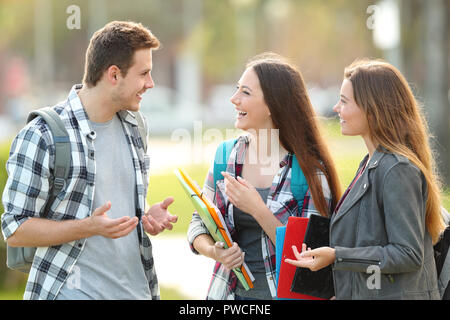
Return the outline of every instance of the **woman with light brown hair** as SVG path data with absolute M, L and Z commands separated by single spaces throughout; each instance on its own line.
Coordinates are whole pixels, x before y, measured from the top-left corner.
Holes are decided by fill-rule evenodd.
M 333 110 L 339 114 L 342 135 L 361 135 L 369 152 L 361 163 L 355 177 L 339 202 L 332 217 L 330 232 L 330 246 L 311 250 L 303 243 L 301 255 L 293 246 L 297 259 L 286 261 L 297 266 L 318 270 L 333 263 L 336 299 L 438 299 L 439 295 L 433 249 L 433 245 L 445 227 L 441 214 L 440 189 L 428 140 L 428 130 L 425 120 L 406 80 L 396 68 L 386 62 L 375 60 L 363 60 L 355 62 L 345 69 L 340 98 Z

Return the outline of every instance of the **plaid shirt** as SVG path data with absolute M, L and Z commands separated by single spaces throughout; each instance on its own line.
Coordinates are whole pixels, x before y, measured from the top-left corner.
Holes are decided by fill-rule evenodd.
M 280 163 L 280 168 L 278 172 L 274 177 L 266 204 L 278 220 L 285 225 L 287 223 L 289 216 L 293 216 L 308 217 L 312 214 L 320 214 L 314 206 L 309 188 L 306 194 L 303 203 L 302 211 L 299 213 L 299 206 L 292 193 L 290 186 L 291 176 L 292 154 L 288 154 Z M 235 297 L 234 293 L 238 280 L 234 273 L 226 270 L 224 266 L 218 262 L 216 262 L 207 295 L 207 299 L 217 300 L 234 299 Z M 224 180 L 217 180 L 217 188 L 214 188 L 213 166 L 211 166 L 204 184 L 203 191 L 210 199 L 214 199 L 214 202 L 222 214 L 232 237 L 235 231 L 233 216 L 233 205 L 229 202 L 225 192 Z M 262 248 L 262 258 L 263 256 L 267 280 L 272 297 L 276 299 L 275 265 L 275 247 L 265 232 L 262 232 L 261 238 Z M 248 149 L 249 141 L 247 136 L 241 136 L 231 152 L 226 171 L 233 176 L 241 176 L 246 150 Z M 198 254 L 193 245 L 195 238 L 201 234 L 209 234 L 208 230 L 201 220 L 200 216 L 194 211 L 188 232 L 188 239 L 191 249 L 194 253 Z M 328 183 L 322 172 L 318 172 L 321 182 L 324 195 L 329 208 L 331 204 L 331 194 Z
M 31 217 L 41 217 L 49 194 L 54 164 L 55 148 L 51 132 L 42 117 L 37 117 L 23 128 L 13 141 L 7 163 L 8 179 L 3 194 L 3 203 L 5 211 L 1 218 L 3 235 L 5 240 L 13 234 L 21 224 Z M 94 194 L 96 168 L 94 144 L 95 134 L 89 127 L 88 119 L 76 91 L 83 86 L 75 85 L 71 90 L 67 99 L 53 107 L 65 124 L 71 143 L 72 157 L 69 178 L 65 187 L 57 197 L 46 217 L 56 221 L 87 218 L 95 208 L 92 207 Z M 86 239 L 81 239 L 61 245 L 37 248 L 24 294 L 24 299 L 54 299 L 63 285 L 84 248 Z M 133 114 L 127 111 L 120 111 L 118 115 L 123 125 L 125 135 L 130 148 L 136 180 L 136 215 L 139 219 L 143 215 L 148 185 L 149 158 L 144 149 L 137 122 Z M 142 263 L 147 277 L 152 299 L 159 299 L 159 289 L 153 261 L 151 243 L 140 222 L 137 228 Z

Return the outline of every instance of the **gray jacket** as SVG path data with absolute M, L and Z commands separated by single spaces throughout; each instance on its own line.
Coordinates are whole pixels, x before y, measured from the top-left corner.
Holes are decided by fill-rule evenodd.
M 395 154 L 387 153 L 387 149 L 379 148 L 373 155 L 360 178 L 356 182 L 337 212 L 332 217 L 330 229 L 330 245 L 336 250 L 336 258 L 333 269 L 336 299 L 439 299 L 436 269 L 431 238 L 425 226 L 425 207 L 427 195 L 426 181 L 421 171 L 406 158 Z M 360 163 L 360 169 L 366 161 L 368 156 Z

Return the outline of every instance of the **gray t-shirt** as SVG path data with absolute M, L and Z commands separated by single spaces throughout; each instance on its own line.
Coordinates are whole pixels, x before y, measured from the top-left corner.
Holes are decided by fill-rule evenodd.
M 266 272 L 262 255 L 261 235 L 263 231 L 261 227 L 255 219 L 250 215 L 242 211 L 236 207 L 234 207 L 233 214 L 235 225 L 235 240 L 238 244 L 241 250 L 245 252 L 245 261 L 250 270 L 255 278 L 255 281 L 253 282 L 254 288 L 246 291 L 238 280 L 235 294 L 243 297 L 261 300 L 271 300 L 272 296 L 267 281 Z M 271 188 L 256 188 L 265 203 Z
M 137 230 L 133 230 L 127 236 L 116 239 L 112 239 L 101 236 L 94 236 L 87 239 L 85 246 L 71 273 L 58 294 L 56 299 L 75 299 L 79 300 L 92 299 L 151 299 L 148 283 L 141 260 Z M 111 201 L 111 208 L 106 214 L 111 218 L 119 218 L 123 216 L 135 217 L 135 193 L 136 183 L 130 148 L 127 142 L 120 119 L 115 115 L 113 119 L 105 123 L 98 123 L 90 122 L 90 126 L 97 133 L 94 141 L 96 168 L 95 187 L 93 205 L 93 210 L 101 206 L 107 201 Z

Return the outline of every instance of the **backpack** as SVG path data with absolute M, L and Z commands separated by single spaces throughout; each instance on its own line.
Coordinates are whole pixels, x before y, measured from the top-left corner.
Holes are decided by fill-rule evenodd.
M 434 255 L 436 264 L 438 280 L 438 286 L 440 294 L 442 300 L 450 300 L 450 256 L 448 252 L 450 245 L 450 226 L 447 221 L 446 222 L 447 226 L 441 236 L 439 241 L 434 246 Z M 448 219 L 448 212 L 442 207 L 441 209 L 444 220 Z
M 301 213 L 303 206 L 303 201 L 305 197 L 306 193 L 308 189 L 308 185 L 305 177 L 301 169 L 297 160 L 295 154 L 292 161 L 291 180 L 291 191 L 298 204 L 299 208 L 299 212 Z M 228 160 L 232 150 L 238 139 L 232 139 L 223 142 L 220 144 L 216 151 L 213 169 L 214 183 L 214 187 L 216 187 L 216 182 L 219 180 L 223 180 L 224 178 L 221 173 L 222 171 L 226 171 L 227 165 L 227 160 Z
M 66 185 L 71 164 L 71 148 L 69 136 L 64 124 L 56 111 L 49 107 L 45 107 L 34 111 L 28 115 L 27 122 L 28 123 L 40 115 L 47 124 L 53 137 L 55 148 L 54 171 L 47 201 L 42 216 L 45 218 L 58 194 L 63 190 Z M 7 245 L 7 264 L 8 268 L 26 273 L 30 271 L 36 250 L 36 247 L 11 247 Z M 147 128 L 144 119 L 140 112 L 133 112 L 138 123 L 138 128 L 143 144 L 145 152 L 147 151 Z

